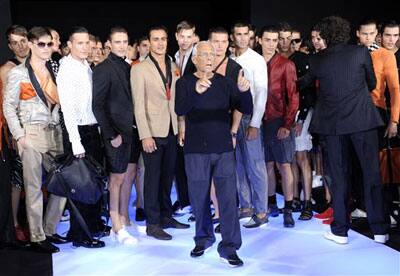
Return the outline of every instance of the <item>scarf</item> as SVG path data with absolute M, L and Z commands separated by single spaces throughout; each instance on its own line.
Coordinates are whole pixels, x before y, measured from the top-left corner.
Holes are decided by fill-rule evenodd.
M 33 70 L 36 76 L 38 77 L 40 86 L 43 91 L 47 101 L 52 105 L 57 104 L 59 104 L 59 100 L 57 88 L 50 75 L 50 74 L 47 75 L 43 73 L 43 71 L 38 70 L 32 65 Z
M 375 42 L 369 46 L 368 47 L 369 52 L 372 52 L 380 48 L 380 46 Z

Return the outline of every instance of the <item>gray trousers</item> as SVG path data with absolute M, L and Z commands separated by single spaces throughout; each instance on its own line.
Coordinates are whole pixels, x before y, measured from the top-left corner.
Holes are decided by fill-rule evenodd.
M 262 132 L 260 128 L 256 139 L 250 140 L 246 140 L 246 133 L 251 117 L 247 115 L 244 115 L 241 121 L 237 137 L 236 153 L 237 167 L 237 185 L 239 196 L 240 208 L 254 208 L 256 214 L 267 213 L 268 190 L 267 175 L 264 154 Z
M 23 170 L 24 186 L 26 194 L 26 207 L 30 233 L 30 239 L 33 243 L 45 240 L 45 235 L 51 235 L 56 233 L 56 227 L 59 222 L 67 199 L 50 194 L 44 219 L 43 221 L 43 197 L 41 189 L 43 180 L 42 176 L 43 154 L 50 151 L 54 156 L 63 152 L 62 134 L 59 126 L 52 128 L 47 127 L 41 124 L 33 124 L 31 125 L 24 125 L 25 135 L 25 143 L 24 147 L 18 142 L 18 148 L 23 166 Z

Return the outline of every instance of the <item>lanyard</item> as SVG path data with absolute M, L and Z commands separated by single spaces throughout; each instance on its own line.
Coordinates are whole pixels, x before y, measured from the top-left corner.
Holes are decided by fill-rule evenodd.
M 155 65 L 165 86 L 167 99 L 170 100 L 171 98 L 171 92 L 170 88 L 172 79 L 172 75 L 171 64 L 167 57 L 165 57 L 166 69 L 166 75 L 168 76 L 165 76 L 160 67 L 158 63 L 150 53 L 149 56 L 152 61 Z

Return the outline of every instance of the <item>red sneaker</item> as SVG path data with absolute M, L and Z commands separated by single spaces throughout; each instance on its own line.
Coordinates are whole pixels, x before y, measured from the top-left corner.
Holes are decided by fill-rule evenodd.
M 329 218 L 324 220 L 321 222 L 324 224 L 330 225 L 333 221 L 335 219 L 332 217 Z
M 18 241 L 27 242 L 28 240 L 28 239 L 21 226 L 17 225 L 16 227 L 15 225 L 15 232 L 16 238 Z
M 332 217 L 333 217 L 333 211 L 332 207 L 330 207 L 323 212 L 319 214 L 314 215 L 315 218 L 320 219 L 328 219 Z

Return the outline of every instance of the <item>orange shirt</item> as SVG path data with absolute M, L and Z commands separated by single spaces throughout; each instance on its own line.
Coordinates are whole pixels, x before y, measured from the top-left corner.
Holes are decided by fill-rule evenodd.
M 375 105 L 383 109 L 386 109 L 385 91 L 386 85 L 388 88 L 390 93 L 391 103 L 391 113 L 390 120 L 397 123 L 399 122 L 400 106 L 400 96 L 399 79 L 395 55 L 390 51 L 386 49 L 381 47 L 371 53 L 373 64 L 375 74 L 377 82 L 376 87 L 371 93 L 372 99 Z

